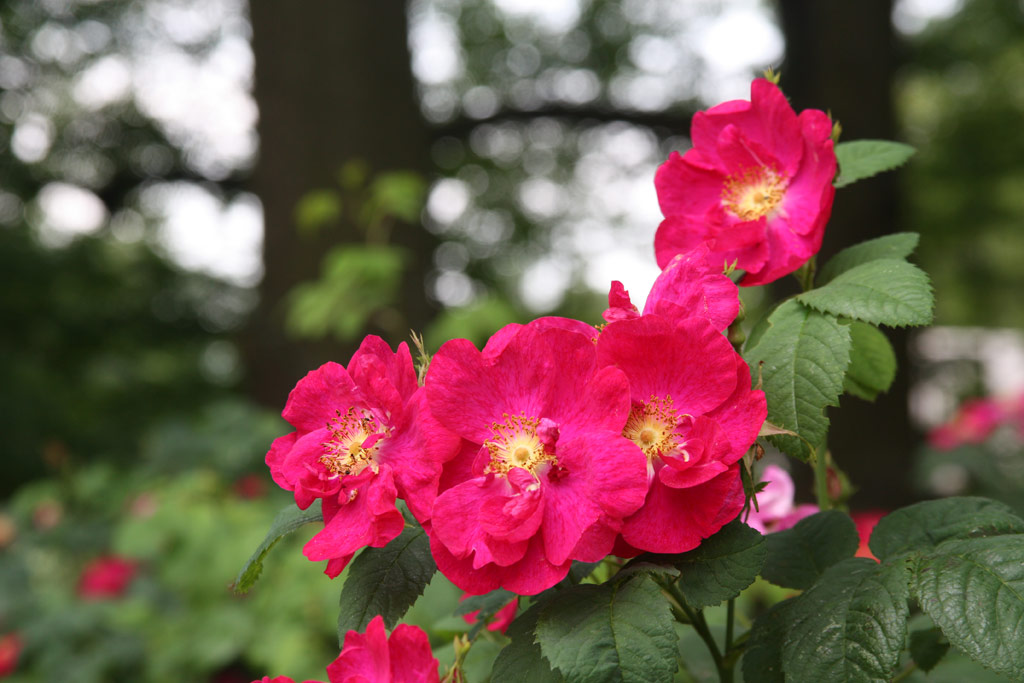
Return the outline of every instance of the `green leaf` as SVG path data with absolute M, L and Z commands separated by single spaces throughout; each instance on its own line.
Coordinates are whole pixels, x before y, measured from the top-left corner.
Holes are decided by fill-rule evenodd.
M 338 220 L 341 215 L 341 201 L 336 192 L 332 190 L 313 190 L 302 196 L 295 208 L 295 221 L 300 233 L 313 235 L 321 228 Z
M 824 573 L 829 567 L 854 555 L 859 545 L 859 537 L 854 522 L 847 514 L 834 510 L 817 513 L 801 520 L 790 529 L 766 535 L 767 557 L 760 574 L 765 579 L 784 588 L 809 589 Z
M 833 279 L 838 275 L 856 266 L 872 261 L 882 259 L 905 259 L 913 253 L 919 241 L 919 234 L 911 232 L 896 233 L 865 241 L 842 250 L 826 263 L 824 267 L 820 270 L 816 279 L 820 286 Z
M 289 333 L 298 337 L 315 339 L 330 335 L 342 340 L 352 340 L 362 335 L 365 325 L 374 313 L 397 302 L 407 252 L 398 247 L 379 245 L 348 245 L 332 249 L 324 259 L 323 274 L 319 280 L 302 284 L 293 289 L 289 296 L 290 303 L 286 319 L 286 326 Z
M 567 578 L 574 584 L 578 584 L 592 574 L 596 568 L 600 565 L 602 561 L 590 562 L 577 561 L 572 562 L 569 574 Z
M 364 219 L 368 223 L 385 215 L 392 215 L 408 223 L 418 222 L 426 191 L 426 182 L 421 174 L 411 171 L 396 171 L 379 173 L 370 185 L 370 198 L 364 212 Z
M 851 340 L 848 326 L 839 324 L 837 320 L 808 308 L 790 299 L 778 307 L 768 319 L 768 327 L 760 336 L 757 344 L 744 353 L 756 382 L 761 361 L 761 375 L 768 406 L 768 420 L 777 426 L 794 431 L 815 447 L 824 443 L 829 422 L 824 412 L 827 405 L 837 406 L 849 360 Z M 794 436 L 773 436 L 772 440 L 781 450 L 804 461 L 808 460 L 811 453 L 807 443 Z
M 933 552 L 921 558 L 915 568 L 914 593 L 922 610 L 934 621 L 953 645 L 984 666 L 1018 680 L 1024 679 L 1024 535 L 952 539 L 940 544 Z
M 938 628 L 921 629 L 911 632 L 909 642 L 909 649 L 912 659 L 920 669 L 926 672 L 930 671 L 944 657 L 950 646 L 949 642 Z
M 1024 521 L 1008 506 L 989 499 L 974 497 L 955 497 L 919 503 L 899 509 L 882 518 L 874 528 L 868 545 L 874 555 L 884 561 L 912 551 L 929 552 L 945 540 L 995 536 L 1010 534 L 1024 534 Z
M 724 527 L 717 533 L 706 539 L 694 550 L 674 556 L 673 562 L 681 573 L 678 586 L 689 604 L 698 609 L 719 604 L 736 596 L 753 583 L 760 571 L 766 556 L 765 539 L 761 534 L 737 519 Z
M 564 674 L 567 682 L 606 683 L 631 682 L 642 683 L 671 682 L 677 667 L 677 637 L 668 603 L 661 594 L 660 588 L 648 577 L 641 575 L 622 582 L 610 582 L 600 585 L 580 585 L 557 594 L 544 606 L 537 623 L 536 636 L 545 657 Z
M 873 401 L 879 394 L 888 390 L 895 377 L 897 366 L 896 355 L 887 337 L 878 329 L 865 323 L 854 321 L 850 326 L 852 346 L 850 356 L 850 364 L 844 378 L 844 388 L 846 392 L 866 400 Z
M 912 146 L 892 141 L 882 140 L 856 140 L 838 143 L 835 147 L 835 152 L 839 165 L 840 174 L 834 182 L 836 188 L 843 187 L 859 180 L 873 176 L 881 172 L 897 168 L 906 162 L 916 151 Z
M 254 585 L 261 575 L 264 559 L 277 542 L 287 535 L 307 524 L 323 520 L 320 500 L 316 500 L 308 509 L 302 510 L 293 505 L 288 506 L 280 511 L 273 521 L 263 541 L 241 569 L 234 583 L 233 589 L 235 593 L 244 594 Z
M 782 654 L 785 638 L 791 627 L 799 597 L 779 602 L 757 617 L 751 629 L 743 657 L 743 677 L 745 681 L 761 683 L 785 683 L 785 678 L 782 666 Z
M 491 683 L 518 683 L 525 681 L 540 683 L 561 683 L 566 680 L 559 671 L 553 670 L 542 654 L 540 645 L 536 644 L 534 634 L 541 609 L 546 601 L 542 599 L 516 618 L 507 629 L 506 634 L 510 639 L 510 643 L 501 650 L 494 663 L 491 674 Z
M 876 325 L 881 324 L 894 327 L 924 325 L 931 322 L 934 300 L 928 276 L 916 266 L 905 261 L 894 259 L 878 259 L 852 268 L 840 274 L 827 284 L 796 296 L 800 302 L 821 312 L 852 318 Z
M 850 558 L 830 567 L 815 585 L 800 597 L 793 607 L 792 622 L 782 654 L 782 664 L 788 679 L 798 681 L 841 681 L 848 683 L 889 680 L 898 663 L 906 636 L 908 611 L 908 577 L 904 564 L 881 565 L 868 558 Z
M 338 624 L 339 643 L 343 642 L 344 637 L 348 630 L 362 631 L 374 616 L 381 614 L 388 629 L 392 628 L 422 593 L 436 571 L 436 565 L 430 552 L 428 539 L 422 527 L 406 527 L 400 535 L 382 548 L 365 548 L 351 564 L 340 597 Z

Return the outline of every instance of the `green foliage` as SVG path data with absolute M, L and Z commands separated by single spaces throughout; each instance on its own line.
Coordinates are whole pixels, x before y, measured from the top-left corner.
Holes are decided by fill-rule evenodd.
M 544 656 L 552 666 L 562 672 L 568 682 L 592 683 L 672 681 L 677 667 L 677 639 L 668 603 L 662 598 L 659 587 L 648 577 L 641 574 L 620 582 L 612 581 L 599 585 L 581 585 L 559 592 L 544 604 L 537 621 L 536 636 Z
M 840 274 L 860 265 L 879 259 L 905 259 L 913 253 L 919 241 L 918 233 L 905 232 L 892 234 L 868 240 L 844 249 L 829 260 L 819 272 L 816 279 L 819 285 L 824 285 Z
M 235 581 L 233 587 L 236 593 L 244 594 L 255 584 L 263 570 L 263 562 L 268 553 L 281 539 L 305 525 L 314 522 L 323 521 L 320 500 L 316 500 L 307 510 L 301 510 L 293 504 L 280 511 L 274 519 L 263 541 L 246 562 Z
M 898 663 L 906 633 L 908 588 L 904 568 L 899 565 L 881 565 L 867 558 L 851 558 L 829 567 L 815 586 L 799 597 L 790 614 L 790 626 L 782 656 L 783 670 L 796 681 L 889 681 Z
M 340 197 L 332 190 L 314 190 L 305 194 L 300 200 L 295 209 L 295 222 L 300 232 L 311 235 L 315 234 L 321 229 L 337 221 L 341 216 L 342 205 Z
M 382 615 L 387 627 L 392 628 L 422 593 L 437 569 L 430 551 L 428 538 L 422 528 L 407 526 L 400 535 L 381 548 L 366 547 L 352 562 L 340 598 L 338 622 L 338 639 L 340 644 L 349 630 L 362 631 L 375 615 Z
M 559 670 L 552 668 L 542 653 L 541 647 L 535 640 L 535 633 L 543 602 L 537 602 L 514 620 L 505 633 L 510 639 L 510 643 L 501 650 L 496 659 L 491 674 L 491 682 L 496 683 L 518 683 L 522 681 L 541 683 L 563 683 L 566 679 Z
M 1024 651 L 1020 646 L 1019 625 L 1024 618 L 1024 522 L 1003 504 L 976 498 L 953 498 L 921 503 L 891 513 L 877 524 L 871 538 L 871 550 L 882 560 L 881 564 L 862 558 L 845 559 L 826 569 L 802 595 L 777 605 L 754 623 L 745 671 L 761 665 L 777 673 L 772 648 L 780 649 L 781 671 L 794 680 L 828 680 L 861 681 L 887 680 L 892 676 L 907 635 L 907 602 L 912 597 L 942 632 L 925 631 L 911 637 L 911 654 L 922 669 L 934 667 L 950 644 L 985 667 L 1016 679 L 1024 677 Z M 774 675 L 765 680 L 782 680 Z
M 743 658 L 743 667 L 744 680 L 761 683 L 784 683 L 785 679 L 782 664 L 782 655 L 785 638 L 792 620 L 790 615 L 796 604 L 796 600 L 784 600 L 773 605 L 765 612 L 759 616 L 749 635 Z
M 947 652 L 950 646 L 948 641 L 938 628 L 934 628 L 914 630 L 910 633 L 909 644 L 909 651 L 916 665 L 922 670 L 927 672 L 934 668 Z
M 896 510 L 881 519 L 874 529 L 869 542 L 869 547 L 874 555 L 884 561 L 915 551 L 930 551 L 945 540 L 1024 534 L 1024 521 L 1006 505 L 988 499 L 973 497 L 958 497 L 922 502 Z
M 833 509 L 814 514 L 801 520 L 792 528 L 766 536 L 767 556 L 761 574 L 765 579 L 779 586 L 796 589 L 806 589 L 811 587 L 829 567 L 853 556 L 857 549 L 859 542 L 856 526 L 847 514 Z
M 278 550 L 263 561 L 268 568 L 257 587 L 241 599 L 229 589 L 242 560 L 259 544 L 264 532 L 252 520 L 270 519 L 289 497 L 280 491 L 269 497 L 245 498 L 235 491 L 233 481 L 208 468 L 160 475 L 99 464 L 67 471 L 60 480 L 45 479 L 21 488 L 0 514 L 17 528 L 17 537 L 0 552 L 0 621 L 15 625 L 26 644 L 15 680 L 96 683 L 119 680 L 159 683 L 171 680 L 207 680 L 237 663 L 254 671 L 290 671 L 300 680 L 322 677 L 323 665 L 338 654 L 333 642 L 337 590 L 301 552 L 303 530 L 279 541 Z M 88 560 L 112 553 L 136 562 L 136 576 L 123 595 L 87 602 L 78 597 L 75 587 Z
M 988 668 L 1018 679 L 1024 677 L 1024 650 L 1021 646 L 1020 626 L 1024 618 L 1024 535 L 1013 535 L 949 540 L 939 544 L 933 552 L 925 554 L 916 565 L 913 592 L 923 611 L 931 617 L 949 640 L 968 655 Z
M 324 258 L 322 279 L 300 285 L 293 290 L 286 325 L 290 333 L 301 338 L 319 338 L 329 335 L 344 341 L 354 340 L 362 334 L 365 326 L 373 315 L 396 303 L 403 269 L 407 256 L 404 250 L 398 247 L 378 245 L 348 245 L 332 249 Z
M 798 295 L 799 301 L 821 312 L 852 318 L 876 325 L 881 324 L 895 327 L 924 325 L 931 322 L 934 299 L 927 275 L 913 264 L 898 259 L 879 259 L 853 267 L 841 273 L 825 285 Z
M 915 152 L 914 148 L 906 144 L 884 140 L 857 140 L 836 144 L 835 149 L 840 173 L 834 184 L 838 189 L 857 181 L 903 165 Z
M 852 345 L 850 356 L 850 364 L 844 379 L 844 389 L 847 393 L 872 402 L 879 394 L 887 391 L 895 378 L 897 367 L 895 351 L 884 333 L 872 326 L 855 320 L 849 327 Z
M 766 556 L 765 537 L 739 520 L 734 520 L 693 550 L 674 557 L 672 561 L 680 571 L 678 586 L 689 605 L 698 609 L 719 604 L 735 597 L 752 583 L 760 572 Z
M 365 224 L 372 225 L 388 216 L 393 216 L 407 223 L 417 223 L 426 193 L 426 182 L 421 174 L 410 171 L 381 172 L 374 178 L 369 187 L 369 198 L 363 209 L 362 219 Z
M 810 456 L 810 447 L 817 447 L 824 442 L 829 424 L 823 410 L 830 405 L 837 406 L 850 356 L 851 339 L 848 326 L 840 324 L 835 320 L 791 300 L 779 306 L 768 318 L 768 325 L 758 337 L 753 347 L 745 349 L 744 355 L 756 382 L 759 371 L 768 403 L 768 420 L 778 426 L 795 432 L 806 441 L 790 436 L 775 436 L 771 439 L 782 451 L 806 461 Z

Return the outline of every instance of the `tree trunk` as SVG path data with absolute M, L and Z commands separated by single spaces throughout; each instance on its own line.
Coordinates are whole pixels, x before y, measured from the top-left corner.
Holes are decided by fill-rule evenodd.
M 829 110 L 842 126 L 842 141 L 867 138 L 896 139 L 891 88 L 898 60 L 896 38 L 891 24 L 892 0 L 867 0 L 858 3 L 811 0 L 780 0 L 779 7 L 787 49 L 781 84 L 796 109 L 813 108 Z M 846 395 L 841 409 L 831 411 L 830 448 L 840 468 L 847 472 L 859 491 L 851 501 L 851 507 L 897 507 L 911 501 L 910 477 L 912 453 L 917 439 L 909 423 L 907 404 L 908 376 L 907 337 L 905 331 L 887 331 L 896 351 L 900 369 L 892 389 L 872 404 Z M 818 260 L 819 266 L 838 250 L 864 240 L 901 230 L 897 176 L 890 172 L 839 190 Z
M 429 138 L 417 104 L 410 64 L 405 3 L 393 0 L 375 1 L 301 0 L 285 3 L 268 0 L 252 0 L 250 7 L 255 58 L 255 96 L 259 109 L 260 156 L 251 182 L 263 205 L 265 221 L 264 262 L 265 274 L 259 289 L 260 303 L 243 343 L 247 364 L 250 396 L 279 409 L 297 379 L 329 359 L 346 364 L 354 348 L 331 342 L 297 342 L 284 336 L 285 299 L 295 284 L 317 278 L 323 255 L 332 244 L 364 241 L 357 225 L 344 224 L 312 238 L 298 234 L 293 216 L 296 204 L 305 193 L 317 188 L 337 188 L 337 174 L 343 163 L 356 158 L 366 161 L 371 171 L 407 169 L 425 172 L 429 169 Z M 402 283 L 400 307 L 408 326 L 421 330 L 431 316 L 424 285 L 432 245 L 429 235 L 418 227 L 402 226 L 391 239 L 415 254 Z M 388 338 L 392 346 L 402 340 Z

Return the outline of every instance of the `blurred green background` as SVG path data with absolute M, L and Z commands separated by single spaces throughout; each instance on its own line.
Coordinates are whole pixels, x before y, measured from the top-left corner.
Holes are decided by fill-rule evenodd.
M 843 125 L 843 139 L 884 138 L 909 142 L 920 150 L 907 168 L 839 191 L 822 255 L 860 240 L 904 229 L 922 233 L 919 261 L 935 282 L 938 325 L 1024 328 L 1024 134 L 1024 8 L 1001 0 L 874 0 L 826 4 L 809 0 L 425 0 L 374 2 L 235 0 L 8 0 L 0 6 L 0 406 L 4 474 L 0 481 L 0 634 L 21 633 L 23 648 L 12 681 L 247 680 L 264 674 L 318 677 L 334 655 L 335 583 L 298 554 L 298 541 L 272 556 L 263 582 L 246 599 L 231 596 L 228 585 L 288 495 L 275 489 L 261 462 L 271 440 L 288 429 L 278 415 L 294 382 L 327 359 L 345 362 L 364 333 L 382 334 L 393 346 L 419 329 L 432 349 L 455 335 L 481 341 L 502 324 L 553 313 L 598 322 L 610 279 L 621 279 L 639 301 L 657 273 L 651 244 L 660 217 L 652 184 L 654 169 L 674 149 L 685 150 L 691 113 L 724 99 L 747 97 L 750 78 L 773 66 L 796 108 L 826 108 Z M 962 394 L 985 393 L 983 358 L 926 353 L 897 331 L 902 377 L 876 405 L 851 399 L 833 416 L 835 457 L 859 488 L 853 506 L 891 508 L 930 493 L 910 479 L 921 434 L 906 411 L 913 383 L 931 379 L 930 359 L 959 368 L 943 399 L 918 397 L 934 414 Z M 138 568 L 123 596 L 84 602 L 75 587 L 87 562 L 111 554 L 131 557 Z M 418 619 L 434 625 L 439 648 L 459 624 L 425 606 Z M 784 282 L 771 293 L 745 292 L 750 311 L 793 286 Z M 455 589 L 439 587 L 433 600 L 442 606 Z

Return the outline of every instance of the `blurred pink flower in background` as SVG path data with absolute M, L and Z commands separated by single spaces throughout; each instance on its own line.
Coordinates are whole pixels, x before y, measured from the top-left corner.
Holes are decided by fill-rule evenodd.
M 0 637 L 0 677 L 6 677 L 16 670 L 19 658 L 24 645 L 22 640 L 17 633 L 12 632 Z
M 789 529 L 802 519 L 819 511 L 818 506 L 811 504 L 794 505 L 795 487 L 789 474 L 783 468 L 773 465 L 767 465 L 760 479 L 769 483 L 757 496 L 758 509 L 751 508 L 749 515 L 745 521 L 750 526 L 763 534 Z
M 942 450 L 949 450 L 965 444 L 975 444 L 984 442 L 1004 420 L 1011 416 L 1011 409 L 1013 405 L 1019 404 L 1020 400 L 1010 401 L 1003 401 L 988 397 L 965 400 L 948 421 L 932 430 L 928 435 L 928 442 L 935 448 Z
M 83 570 L 78 583 L 77 593 L 80 598 L 86 600 L 101 600 L 119 597 L 124 594 L 136 574 L 138 565 L 136 561 L 115 555 L 110 555 L 97 558 L 90 562 Z

